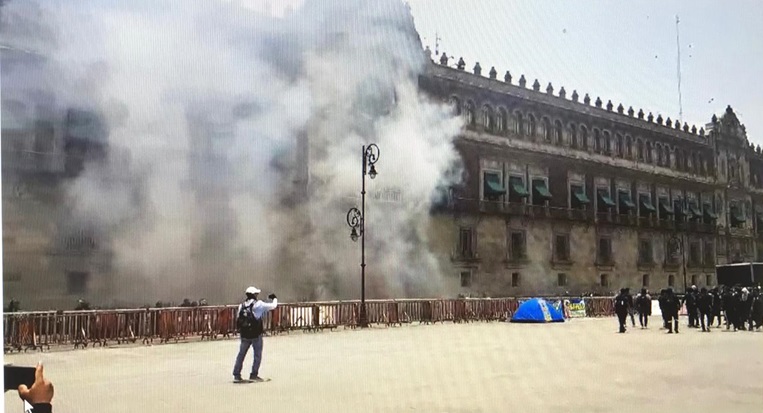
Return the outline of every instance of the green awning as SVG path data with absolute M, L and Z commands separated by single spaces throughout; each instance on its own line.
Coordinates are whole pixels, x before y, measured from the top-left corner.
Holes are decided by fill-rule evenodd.
M 656 212 L 656 208 L 652 205 L 650 198 L 646 196 L 640 196 L 640 208 L 645 211 L 649 213 L 654 213 Z
M 512 193 L 516 196 L 521 198 L 525 198 L 529 196 L 529 193 L 526 188 L 521 179 L 522 178 L 510 177 L 510 189 Z
M 667 200 L 660 200 L 659 204 L 660 208 L 660 213 L 666 215 L 673 215 L 674 211 Z
M 731 223 L 735 225 L 744 223 L 746 220 L 743 214 L 736 208 L 732 208 L 731 211 L 730 217 Z
M 704 217 L 709 220 L 717 220 L 717 215 L 713 212 L 710 204 L 704 204 Z
M 599 191 L 598 194 L 599 201 L 608 207 L 613 207 L 616 205 L 610 197 L 608 193 L 605 191 Z
M 583 205 L 589 204 L 590 202 L 584 191 L 580 190 L 582 191 L 576 192 L 573 195 L 578 204 Z
M 632 201 L 629 193 L 625 191 L 619 191 L 618 194 L 620 204 L 621 208 L 624 207 L 629 210 L 635 210 L 636 206 Z
M 533 181 L 533 187 L 534 195 L 538 197 L 543 200 L 551 200 L 552 196 L 547 187 L 545 181 Z
M 485 174 L 484 185 L 484 195 L 487 197 L 497 197 L 505 194 L 506 192 L 505 188 L 501 185 L 500 178 L 497 174 L 489 173 Z
M 683 217 L 687 215 L 687 212 L 684 210 L 682 205 L 680 201 L 675 201 L 674 204 L 674 212 L 677 217 Z
M 689 208 L 689 212 L 694 216 L 691 218 L 698 219 L 702 218 L 702 214 L 700 210 L 693 204 L 690 204 Z

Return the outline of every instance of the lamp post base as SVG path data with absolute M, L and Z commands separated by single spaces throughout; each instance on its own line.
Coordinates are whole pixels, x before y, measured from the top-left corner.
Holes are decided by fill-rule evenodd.
M 359 326 L 362 328 L 368 328 L 369 326 L 367 313 L 365 303 L 362 303 L 360 307 L 359 322 Z

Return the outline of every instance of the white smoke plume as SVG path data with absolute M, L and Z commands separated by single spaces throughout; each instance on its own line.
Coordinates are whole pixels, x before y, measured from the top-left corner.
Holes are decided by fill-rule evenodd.
M 72 219 L 97 226 L 113 253 L 112 270 L 116 297 L 95 297 L 96 303 L 115 299 L 139 304 L 181 297 L 205 297 L 212 302 L 232 302 L 251 283 L 287 299 L 348 299 L 359 297 L 360 247 L 350 240 L 345 215 L 350 206 L 360 206 L 361 146 L 374 142 L 381 150 L 376 180 L 366 180 L 369 194 L 385 189 L 402 190 L 398 202 L 384 203 L 369 195 L 366 206 L 367 289 L 370 297 L 399 297 L 443 294 L 440 270 L 426 237 L 432 196 L 437 187 L 447 183 L 446 172 L 459 162 L 452 142 L 461 125 L 444 106 L 430 101 L 417 90 L 417 78 L 427 63 L 408 8 L 400 0 L 292 1 L 286 9 L 274 14 L 262 3 L 240 4 L 233 2 L 132 0 L 116 2 L 47 2 L 10 1 L 2 6 L 3 22 L 12 40 L 47 56 L 43 86 L 56 94 L 59 106 L 72 105 L 93 108 L 104 115 L 108 128 L 109 156 L 106 162 L 91 162 L 67 190 Z

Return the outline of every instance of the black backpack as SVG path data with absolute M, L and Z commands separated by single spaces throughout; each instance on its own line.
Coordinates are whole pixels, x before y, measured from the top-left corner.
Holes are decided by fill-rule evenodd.
M 255 331 L 259 323 L 257 319 L 256 319 L 252 310 L 253 308 L 253 304 L 246 306 L 242 304 L 241 310 L 239 312 L 237 320 L 237 325 L 239 332 L 243 335 L 252 335 L 252 333 L 256 333 Z
M 626 309 L 628 305 L 627 297 L 626 297 L 622 295 L 618 295 L 616 298 L 615 303 L 615 308 L 619 310 L 622 309 Z

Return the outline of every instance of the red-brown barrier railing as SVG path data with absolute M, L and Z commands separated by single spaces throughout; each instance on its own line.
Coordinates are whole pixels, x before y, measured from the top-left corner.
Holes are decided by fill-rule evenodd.
M 4 314 L 4 352 L 44 349 L 54 345 L 72 345 L 76 348 L 138 342 L 149 344 L 157 340 L 161 343 L 196 337 L 203 339 L 227 338 L 236 335 L 236 305 L 221 306 L 111 310 L 24 312 Z M 369 323 L 373 325 L 400 325 L 414 322 L 423 324 L 450 321 L 456 323 L 479 321 L 505 320 L 514 314 L 521 298 L 425 299 L 371 300 L 366 301 Z M 270 335 L 299 330 L 310 331 L 340 328 L 354 328 L 359 325 L 360 301 L 335 301 L 328 302 L 294 303 L 279 304 L 278 308 L 267 314 L 264 322 L 266 330 Z M 586 317 L 610 316 L 614 314 L 612 299 L 608 297 L 587 297 L 586 302 Z M 551 301 L 563 299 L 555 296 Z

